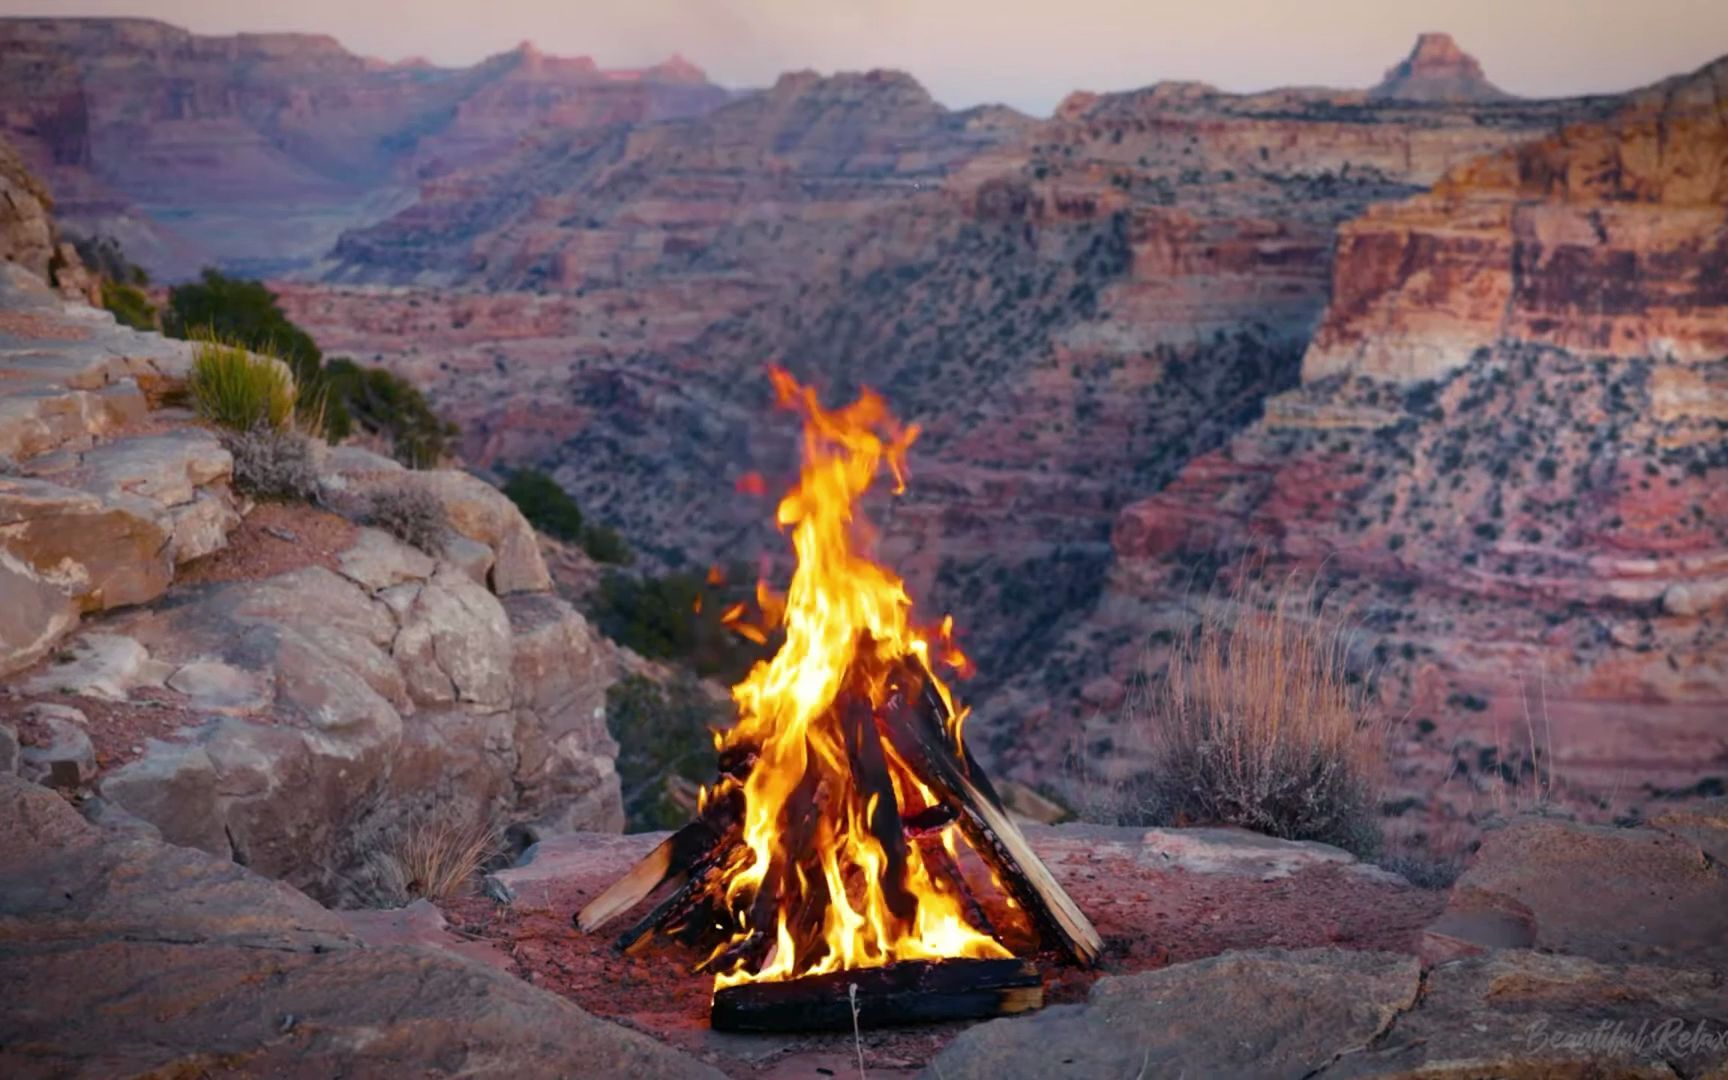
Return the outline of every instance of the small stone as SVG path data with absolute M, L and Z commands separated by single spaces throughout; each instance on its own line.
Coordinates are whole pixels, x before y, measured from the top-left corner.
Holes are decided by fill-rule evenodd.
M 19 754 L 19 774 L 25 779 L 65 788 L 82 787 L 96 776 L 97 769 L 94 747 L 84 729 L 85 719 L 82 713 L 65 706 L 37 704 L 24 709 L 26 740 Z

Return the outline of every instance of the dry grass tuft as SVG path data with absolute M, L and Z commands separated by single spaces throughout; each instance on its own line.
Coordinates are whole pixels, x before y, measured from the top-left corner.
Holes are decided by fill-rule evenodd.
M 434 813 L 421 819 L 392 826 L 382 834 L 345 883 L 342 902 L 346 906 L 397 908 L 422 898 L 436 901 L 470 893 L 477 888 L 481 871 L 505 848 L 499 833 L 484 819 L 463 817 L 449 813 Z
M 1364 683 L 1352 677 L 1347 661 L 1348 619 L 1316 602 L 1313 590 L 1286 586 L 1269 604 L 1254 603 L 1242 588 L 1228 601 L 1209 601 L 1194 631 L 1173 644 L 1162 676 L 1150 671 L 1141 692 L 1125 704 L 1122 726 L 1151 752 L 1151 769 L 1116 789 L 1117 819 L 1146 823 L 1232 824 L 1286 839 L 1322 841 L 1367 856 L 1379 850 L 1378 781 L 1383 765 L 1384 731 L 1373 715 L 1371 696 Z
M 405 890 L 410 896 L 438 900 L 465 893 L 476 887 L 481 869 L 501 849 L 501 840 L 496 830 L 483 820 L 463 822 L 443 816 L 408 831 L 393 854 L 402 868 L 405 880 Z
M 260 429 L 285 430 L 294 419 L 297 395 L 295 382 L 287 366 L 274 358 L 254 354 L 243 348 L 207 335 L 196 338 L 193 363 L 187 381 L 187 393 L 194 410 L 204 417 L 235 431 L 244 432 Z

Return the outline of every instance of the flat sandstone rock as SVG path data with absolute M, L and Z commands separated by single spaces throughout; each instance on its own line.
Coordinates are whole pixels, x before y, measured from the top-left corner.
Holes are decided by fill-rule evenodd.
M 720 1075 L 697 1060 L 602 1020 L 494 968 L 408 946 L 364 947 L 335 915 L 295 891 L 199 852 L 99 831 L 48 790 L 0 775 L 0 1001 L 0 1076 L 233 1075 L 302 1077 L 459 1075 L 483 1077 L 623 1076 L 710 1077 Z

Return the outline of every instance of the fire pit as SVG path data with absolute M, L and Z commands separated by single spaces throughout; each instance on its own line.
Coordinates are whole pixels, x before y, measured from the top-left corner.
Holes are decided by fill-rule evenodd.
M 762 1031 L 865 1027 L 1005 1014 L 1040 1007 L 1043 993 L 1037 967 L 1009 951 L 1005 939 L 1033 940 L 1077 965 L 1092 966 L 1102 949 L 1098 933 L 1030 848 L 964 741 L 965 710 L 938 671 L 965 674 L 970 664 L 953 641 L 952 620 L 919 626 L 901 579 L 869 557 L 872 535 L 858 504 L 885 466 L 903 492 L 905 453 L 919 432 L 896 422 L 880 397 L 866 389 L 852 405 L 831 412 L 783 370 L 771 370 L 779 402 L 804 417 L 803 458 L 799 482 L 778 506 L 778 523 L 790 531 L 798 564 L 784 596 L 758 586 L 762 625 L 743 625 L 740 610 L 728 614 L 749 633 L 783 630 L 783 643 L 734 688 L 738 723 L 717 735 L 718 777 L 699 799 L 697 816 L 576 915 L 578 928 L 594 932 L 659 891 L 665 896 L 618 940 L 631 953 L 659 940 L 683 948 L 715 983 L 710 1024 L 721 1029 Z M 958 864 L 966 851 L 987 865 L 1012 927 L 994 924 Z

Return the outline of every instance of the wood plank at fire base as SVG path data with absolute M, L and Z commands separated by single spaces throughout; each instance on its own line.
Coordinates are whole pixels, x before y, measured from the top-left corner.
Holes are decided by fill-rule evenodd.
M 907 676 L 879 714 L 883 736 L 923 783 L 960 811 L 958 824 L 971 847 L 991 866 L 1000 882 L 1030 915 L 1042 933 L 1081 966 L 1095 966 L 1103 950 L 1100 935 L 1030 847 L 973 758 L 962 747 L 958 758 L 943 721 L 944 709 L 921 672 Z
M 884 967 L 845 970 L 784 981 L 744 983 L 724 988 L 714 994 L 710 1023 L 714 1029 L 738 1032 L 853 1031 L 855 1002 L 857 1026 L 862 1029 L 907 1024 L 1001 1016 L 1040 1008 L 1043 1002 L 1042 983 L 1034 965 L 1026 960 L 1006 958 L 898 962 Z
M 735 786 L 715 795 L 704 807 L 700 815 L 665 840 L 577 914 L 574 925 L 584 932 L 592 932 L 641 902 L 664 884 L 683 884 L 700 869 L 720 857 L 733 840 L 742 816 L 743 792 Z M 746 758 L 736 754 L 720 763 L 722 783 L 729 777 L 741 782 L 754 758 L 753 752 Z

